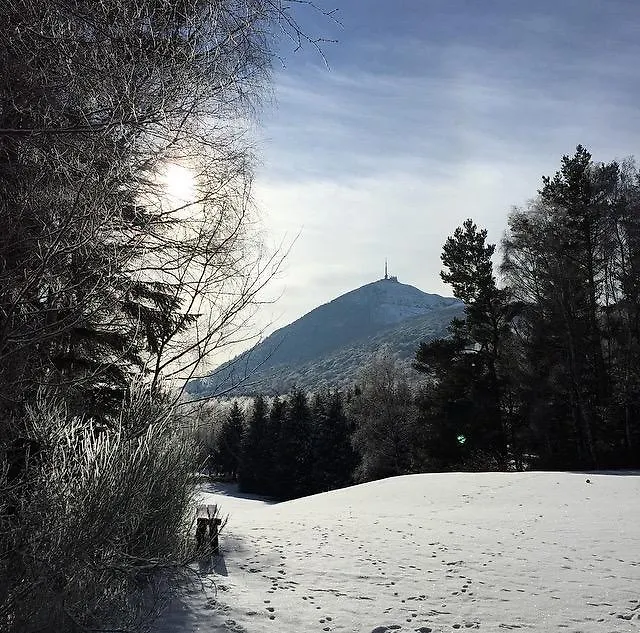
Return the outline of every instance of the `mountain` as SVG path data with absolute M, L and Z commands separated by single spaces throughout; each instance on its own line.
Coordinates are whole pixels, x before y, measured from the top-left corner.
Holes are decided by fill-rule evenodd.
M 446 334 L 446 329 L 452 318 L 461 314 L 464 307 L 458 300 L 424 292 L 412 286 L 398 282 L 397 277 L 389 277 L 367 284 L 318 307 L 292 323 L 276 331 L 258 345 L 216 369 L 210 377 L 191 382 L 187 391 L 200 394 L 228 392 L 231 388 L 234 394 L 251 393 L 285 393 L 294 386 L 307 389 L 315 389 L 325 386 L 340 386 L 355 380 L 359 368 L 382 347 L 388 347 L 401 358 L 412 358 L 420 342 Z

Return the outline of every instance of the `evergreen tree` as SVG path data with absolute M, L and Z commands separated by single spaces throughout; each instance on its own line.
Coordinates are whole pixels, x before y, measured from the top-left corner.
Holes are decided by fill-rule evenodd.
M 555 274 L 557 306 L 560 312 L 569 356 L 569 368 L 578 427 L 584 448 L 593 467 L 598 465 L 597 447 L 594 436 L 595 428 L 600 422 L 598 409 L 605 404 L 609 390 L 607 374 L 601 343 L 598 300 L 603 280 L 598 249 L 603 237 L 602 232 L 607 227 L 589 151 L 578 145 L 574 157 L 563 156 L 561 169 L 553 178 L 545 177 L 540 195 L 540 203 L 550 208 L 554 227 L 558 232 L 560 248 L 554 253 L 556 266 L 560 266 L 561 274 Z
M 265 492 L 265 483 L 270 476 L 268 459 L 267 458 L 270 442 L 268 430 L 268 409 L 264 396 L 258 396 L 254 399 L 251 413 L 243 442 L 239 470 L 239 482 L 241 491 L 261 494 Z
M 526 209 L 513 211 L 509 219 L 509 229 L 503 243 L 505 255 L 502 268 L 511 292 L 525 307 L 519 320 L 520 356 L 519 371 L 522 393 L 523 413 L 529 421 L 536 443 L 532 450 L 540 455 L 541 464 L 554 467 L 583 467 L 631 465 L 635 460 L 633 448 L 638 442 L 638 369 L 639 365 L 637 320 L 638 238 L 638 175 L 633 163 L 594 164 L 589 153 L 579 145 L 574 156 L 563 156 L 561 168 L 553 178 L 545 178 L 538 199 Z
M 450 465 L 479 460 L 486 467 L 490 465 L 504 466 L 508 458 L 509 448 L 513 446 L 511 423 L 504 410 L 504 401 L 507 388 L 507 379 L 500 366 L 503 349 L 509 336 L 509 321 L 512 316 L 506 293 L 497 287 L 492 260 L 496 245 L 486 243 L 487 231 L 479 229 L 469 218 L 445 242 L 441 258 L 446 269 L 441 272 L 442 280 L 452 285 L 455 296 L 465 303 L 465 319 L 454 319 L 450 327 L 451 339 L 422 343 L 417 351 L 415 368 L 430 376 L 432 385 L 429 392 L 423 392 L 421 400 L 425 433 L 432 448 L 432 455 Z
M 219 470 L 229 476 L 234 480 L 237 480 L 242 458 L 242 449 L 244 441 L 245 430 L 243 413 L 235 399 L 229 413 L 223 422 L 218 439 L 218 447 L 216 460 Z
M 268 495 L 277 497 L 283 487 L 280 480 L 280 466 L 281 460 L 279 452 L 279 444 L 282 427 L 287 411 L 287 400 L 276 396 L 271 405 L 268 422 L 266 438 L 266 443 L 264 447 L 264 456 L 267 476 L 266 474 L 264 481 L 264 493 Z
M 331 489 L 328 480 L 327 466 L 332 450 L 333 439 L 329 434 L 327 407 L 327 400 L 330 394 L 326 391 L 316 392 L 313 396 L 313 402 L 311 410 L 311 461 L 312 465 L 311 482 L 311 491 L 314 493 L 326 491 Z
M 311 487 L 311 415 L 306 394 L 300 390 L 296 390 L 289 396 L 287 410 L 282 420 L 277 447 L 276 482 L 277 488 L 276 493 L 279 498 L 290 499 L 300 497 L 310 493 Z
M 560 170 L 552 177 L 545 177 L 538 196 L 525 210 L 517 209 L 510 215 L 508 229 L 502 244 L 504 253 L 501 269 L 507 286 L 499 290 L 492 270 L 494 246 L 486 243 L 486 234 L 469 219 L 444 244 L 442 259 L 446 268 L 441 275 L 465 304 L 465 318 L 453 321 L 449 338 L 420 345 L 415 366 L 428 377 L 420 396 L 424 468 L 508 467 L 580 468 L 637 466 L 640 425 L 640 173 L 633 162 L 594 164 L 589 152 L 580 145 L 573 156 L 563 156 Z
M 324 456 L 323 460 L 325 476 L 323 490 L 329 490 L 348 486 L 353 480 L 353 472 L 356 465 L 356 458 L 351 441 L 353 426 L 345 411 L 343 396 L 339 390 L 327 394 L 328 401 L 326 409 L 326 414 L 323 419 L 324 423 L 323 436 Z

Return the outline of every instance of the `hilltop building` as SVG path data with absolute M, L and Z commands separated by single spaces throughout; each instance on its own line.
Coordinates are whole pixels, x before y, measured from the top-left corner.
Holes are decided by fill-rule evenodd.
M 385 267 L 384 280 L 385 280 L 393 282 L 398 282 L 398 280 L 397 276 L 389 276 L 388 273 L 388 266 L 387 259 L 385 259 Z

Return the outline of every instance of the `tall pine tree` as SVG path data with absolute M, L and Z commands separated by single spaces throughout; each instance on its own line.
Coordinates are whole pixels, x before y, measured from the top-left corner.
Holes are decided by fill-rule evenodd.
M 451 340 L 437 340 L 421 344 L 417 352 L 415 368 L 432 377 L 432 394 L 421 397 L 428 432 L 440 447 L 442 457 L 448 460 L 475 461 L 485 465 L 504 466 L 508 459 L 511 430 L 508 418 L 504 415 L 503 404 L 506 378 L 500 367 L 502 348 L 509 334 L 509 321 L 511 314 L 505 292 L 497 287 L 492 260 L 496 245 L 486 243 L 487 231 L 479 228 L 469 218 L 445 241 L 441 258 L 446 269 L 441 272 L 442 279 L 453 287 L 454 296 L 465 303 L 465 315 L 463 319 L 454 319 L 450 327 Z

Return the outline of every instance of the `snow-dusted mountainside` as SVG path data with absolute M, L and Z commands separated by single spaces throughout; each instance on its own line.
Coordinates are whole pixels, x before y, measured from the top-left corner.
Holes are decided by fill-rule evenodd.
M 362 339 L 309 361 L 292 365 L 278 365 L 270 367 L 267 372 L 259 372 L 248 381 L 246 387 L 247 393 L 255 392 L 268 393 L 285 393 L 296 387 L 311 391 L 327 388 L 348 386 L 356 380 L 359 371 L 381 350 L 387 349 L 410 368 L 420 342 L 447 335 L 447 328 L 453 317 L 462 315 L 463 309 L 462 304 L 457 303 L 441 308 L 436 308 L 423 315 L 403 321 L 368 338 Z
M 205 503 L 217 503 L 229 520 L 221 538 L 221 553 L 208 569 L 203 561 L 201 571 L 207 574 L 204 588 L 194 582 L 190 594 L 176 600 L 158 624 L 157 633 L 233 632 L 238 633 L 440 633 L 473 630 L 495 633 L 512 631 L 586 633 L 631 633 L 640 629 L 640 550 L 637 539 L 640 514 L 640 473 L 603 474 L 530 472 L 526 473 L 452 473 L 413 475 L 383 480 L 274 505 L 232 497 L 234 490 L 209 486 L 203 494 Z
M 392 277 L 367 284 L 316 308 L 291 324 L 279 329 L 258 345 L 218 368 L 210 378 L 191 383 L 189 391 L 201 393 L 222 392 L 239 383 L 234 393 L 282 393 L 294 386 L 305 388 L 340 385 L 354 379 L 358 369 L 371 355 L 386 344 L 395 353 L 405 357 L 413 356 L 420 341 L 444 335 L 451 319 L 462 311 L 462 304 L 455 299 L 427 293 Z

